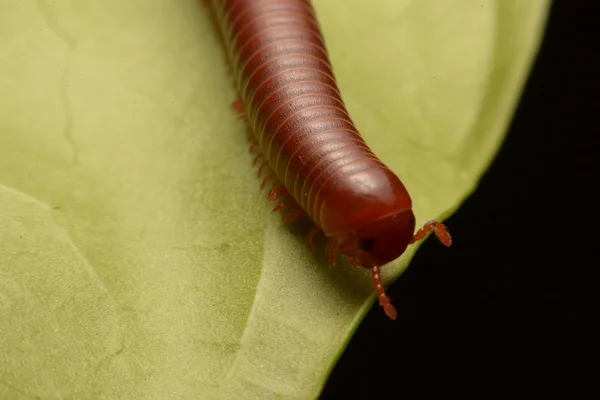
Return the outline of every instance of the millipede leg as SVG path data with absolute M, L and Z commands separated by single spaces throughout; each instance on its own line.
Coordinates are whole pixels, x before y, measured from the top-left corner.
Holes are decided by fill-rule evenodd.
M 329 240 L 326 247 L 326 262 L 328 266 L 332 268 L 335 267 L 336 262 L 335 259 L 337 248 L 337 241 L 334 239 L 329 239 Z
M 390 319 L 395 320 L 397 316 L 396 310 L 390 301 L 390 298 L 386 295 L 384 287 L 381 278 L 380 271 L 379 267 L 376 266 L 372 268 L 372 278 L 376 293 L 378 297 L 379 303 L 383 308 L 385 313 Z
M 321 229 L 318 227 L 313 227 L 308 234 L 307 239 L 307 243 L 306 243 L 308 251 L 311 252 L 312 252 L 314 247 L 313 244 L 314 236 L 320 232 L 321 232 Z
M 268 163 L 266 161 L 262 163 L 258 170 L 257 178 L 261 179 L 260 178 L 267 167 L 268 167 Z
M 257 166 L 258 162 L 262 160 L 264 161 L 264 157 L 262 153 L 260 153 L 254 158 L 253 162 L 253 166 Z
M 356 257 L 350 257 L 349 260 L 351 264 L 354 268 L 358 268 L 362 266 L 361 265 L 360 260 Z
M 290 200 L 290 201 L 283 202 L 281 203 L 273 209 L 273 212 L 277 212 L 282 210 L 282 209 L 295 206 L 297 204 L 294 200 Z
M 233 111 L 237 114 L 242 114 L 245 112 L 243 103 L 241 98 L 238 98 L 232 103 L 231 107 Z
M 443 224 L 433 220 L 425 223 L 423 227 L 418 230 L 411 240 L 410 245 L 414 243 L 425 238 L 427 234 L 433 231 L 442 244 L 449 247 L 452 243 L 451 237 L 446 228 Z
M 270 180 L 274 179 L 274 176 L 271 174 L 269 175 L 263 179 L 263 180 L 260 187 L 262 189 L 260 190 L 264 190 Z
M 268 202 L 274 202 L 288 195 L 288 193 L 285 187 L 278 182 L 271 188 L 271 189 L 268 194 L 267 198 Z
M 302 209 L 294 208 L 293 209 L 286 211 L 283 216 L 282 221 L 286 224 L 291 224 L 301 218 L 307 215 L 305 213 Z
M 233 111 L 237 114 L 239 120 L 247 121 L 248 120 L 241 97 L 239 97 L 232 103 L 231 107 Z

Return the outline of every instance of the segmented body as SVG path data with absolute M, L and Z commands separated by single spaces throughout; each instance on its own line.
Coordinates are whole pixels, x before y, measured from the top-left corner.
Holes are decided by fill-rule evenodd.
M 265 160 L 259 177 L 268 165 L 275 175 L 264 179 L 263 186 L 271 179 L 275 184 L 269 195 L 271 200 L 283 199 L 275 210 L 287 209 L 290 221 L 307 214 L 317 227 L 310 236 L 320 229 L 330 238 L 327 250 L 327 262 L 334 265 L 336 250 L 346 254 L 354 265 L 373 269 L 374 283 L 380 302 L 390 317 L 395 318 L 395 312 L 384 292 L 379 273 L 379 267 L 400 255 L 409 243 L 422 237 L 431 230 L 440 230 L 443 226 L 432 221 L 414 237 L 414 219 L 410 197 L 400 181 L 371 150 L 359 134 L 342 101 L 313 7 L 308 0 L 212 0 L 212 9 L 223 39 L 241 101 L 236 106 L 244 113 L 252 132 L 253 150 L 259 148 L 262 154 L 255 161 Z
M 249 123 L 257 141 L 270 166 L 295 200 L 317 225 L 322 227 L 319 212 L 327 192 L 327 186 L 359 170 L 385 167 L 366 145 L 356 129 L 341 99 L 312 7 L 305 1 L 279 1 L 224 1 L 215 3 L 222 32 Z

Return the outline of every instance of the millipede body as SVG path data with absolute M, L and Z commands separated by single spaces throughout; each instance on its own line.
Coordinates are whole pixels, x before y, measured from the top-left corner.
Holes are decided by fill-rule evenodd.
M 398 258 L 409 244 L 422 239 L 432 230 L 445 245 L 451 245 L 451 239 L 444 226 L 436 221 L 429 221 L 415 233 L 415 219 L 410 196 L 399 178 L 372 152 L 358 132 L 342 101 L 315 12 L 309 0 L 213 0 L 209 5 L 220 31 L 239 97 L 233 106 L 249 124 L 251 151 L 257 153 L 255 160 L 263 186 L 270 186 L 268 199 L 276 204 L 274 211 L 283 211 L 285 223 L 307 216 L 315 224 L 308 236 L 308 244 L 311 249 L 313 236 L 321 231 L 327 237 L 326 262 L 333 267 L 337 251 L 346 255 L 353 265 L 371 269 L 374 286 L 380 304 L 389 318 L 396 319 L 396 311 L 384 290 L 380 273 L 382 266 Z

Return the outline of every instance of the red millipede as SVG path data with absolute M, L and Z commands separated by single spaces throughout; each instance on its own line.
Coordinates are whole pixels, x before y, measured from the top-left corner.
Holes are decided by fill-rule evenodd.
M 389 318 L 396 319 L 396 311 L 383 287 L 379 268 L 398 258 L 410 244 L 420 240 L 433 231 L 444 245 L 451 246 L 451 238 L 444 225 L 436 221 L 429 221 L 415 233 L 415 219 L 409 194 L 397 176 L 372 152 L 358 132 L 342 101 L 314 9 L 309 0 L 212 0 L 209 5 L 225 45 L 225 49 L 240 97 L 232 107 L 249 123 L 251 152 L 259 151 L 253 164 L 260 164 L 258 178 L 263 177 L 267 167 L 272 171 L 263 178 L 261 187 L 272 184 L 267 199 L 277 204 L 273 211 L 284 211 L 283 219 L 286 224 L 306 216 L 315 224 L 308 235 L 307 244 L 310 251 L 314 235 L 322 231 L 327 238 L 326 259 L 328 265 L 334 266 L 337 252 L 344 253 L 355 267 L 361 266 L 372 270 L 372 280 L 380 304 Z

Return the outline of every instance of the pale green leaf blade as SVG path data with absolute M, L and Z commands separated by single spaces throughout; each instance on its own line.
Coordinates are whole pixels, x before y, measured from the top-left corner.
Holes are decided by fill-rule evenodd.
M 235 95 L 216 36 L 205 9 L 195 1 L 140 0 L 95 2 L 84 0 L 0 1 L 0 399 L 311 399 L 317 397 L 339 353 L 372 301 L 369 274 L 343 266 L 331 271 L 305 251 L 304 241 L 272 215 L 257 184 L 242 125 L 228 108 Z M 541 38 L 548 2 L 541 0 L 382 0 L 377 2 L 320 0 L 315 3 L 342 93 L 355 122 L 372 148 L 404 180 L 412 195 L 419 223 L 450 214 L 471 191 L 499 147 Z M 388 282 L 401 274 L 414 252 L 414 246 L 402 259 L 383 269 Z

